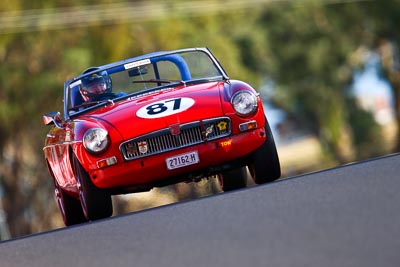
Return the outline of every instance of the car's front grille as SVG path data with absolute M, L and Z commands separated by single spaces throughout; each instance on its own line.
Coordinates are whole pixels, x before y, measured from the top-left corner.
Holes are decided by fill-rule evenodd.
M 227 117 L 222 117 L 218 118 L 210 119 L 179 125 L 176 125 L 151 133 L 132 139 L 121 144 L 120 149 L 123 155 L 126 160 L 131 160 L 148 156 L 185 147 L 216 139 L 227 136 L 231 134 L 231 120 Z

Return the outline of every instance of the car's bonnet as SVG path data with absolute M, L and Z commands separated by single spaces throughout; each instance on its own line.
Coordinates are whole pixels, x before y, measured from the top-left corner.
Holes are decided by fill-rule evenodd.
M 221 83 L 209 83 L 184 87 L 160 93 L 150 94 L 129 99 L 114 104 L 97 110 L 87 115 L 112 125 L 117 129 L 125 140 L 162 129 L 170 127 L 171 125 L 184 124 L 190 122 L 221 116 L 223 116 L 223 112 L 221 106 L 220 92 L 219 88 L 224 85 Z

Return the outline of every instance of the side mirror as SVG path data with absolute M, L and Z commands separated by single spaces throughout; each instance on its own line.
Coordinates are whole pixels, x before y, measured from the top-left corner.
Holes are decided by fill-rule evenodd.
M 51 112 L 43 115 L 43 120 L 45 125 L 50 125 L 54 123 L 57 127 L 62 128 L 62 121 L 61 117 L 60 112 Z

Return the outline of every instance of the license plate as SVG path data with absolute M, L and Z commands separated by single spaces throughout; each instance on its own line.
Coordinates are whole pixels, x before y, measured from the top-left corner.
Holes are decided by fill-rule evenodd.
M 192 151 L 194 152 L 191 152 L 175 156 L 167 158 L 166 160 L 167 168 L 170 170 L 177 169 L 175 168 L 180 168 L 186 166 L 195 164 L 199 162 L 199 158 L 198 153 L 197 151 Z

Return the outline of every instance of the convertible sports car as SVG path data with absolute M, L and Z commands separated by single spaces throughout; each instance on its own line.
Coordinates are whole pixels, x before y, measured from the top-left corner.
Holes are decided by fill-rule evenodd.
M 59 111 L 43 115 L 45 125 L 53 124 L 45 139 L 44 154 L 48 169 L 55 186 L 55 195 L 65 224 L 70 225 L 112 216 L 112 195 L 148 191 L 154 188 L 185 181 L 198 181 L 201 177 L 217 176 L 223 192 L 244 187 L 249 173 L 256 184 L 274 181 L 280 177 L 280 165 L 273 137 L 258 92 L 244 82 L 230 79 L 218 61 L 207 48 L 192 48 L 165 52 L 157 52 L 86 70 L 80 75 L 64 83 L 64 104 L 63 117 Z

